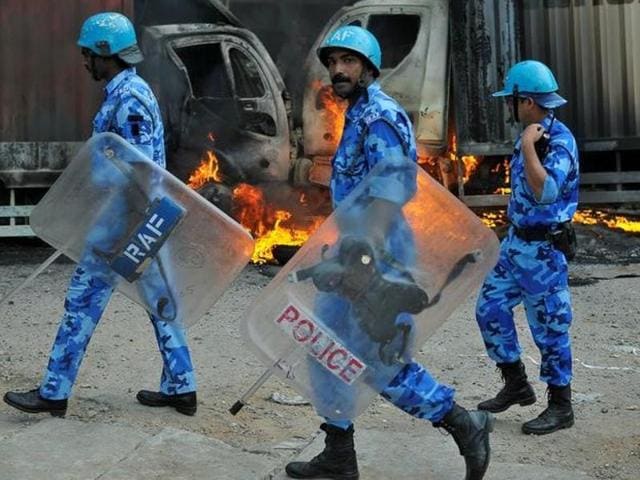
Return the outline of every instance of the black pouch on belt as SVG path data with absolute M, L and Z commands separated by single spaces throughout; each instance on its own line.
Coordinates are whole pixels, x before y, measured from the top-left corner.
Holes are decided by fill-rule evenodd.
M 561 251 L 565 256 L 568 261 L 573 259 L 575 257 L 577 246 L 577 241 L 575 231 L 571 222 L 566 222 L 559 225 L 556 230 L 549 232 L 549 239 L 555 248 Z

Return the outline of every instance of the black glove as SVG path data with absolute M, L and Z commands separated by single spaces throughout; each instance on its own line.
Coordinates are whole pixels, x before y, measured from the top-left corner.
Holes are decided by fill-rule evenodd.
M 375 342 L 380 344 L 380 356 L 384 363 L 391 364 L 404 354 L 407 346 L 411 325 L 396 326 L 396 319 L 400 313 L 417 314 L 429 306 L 429 298 L 425 291 L 416 284 L 408 271 L 400 272 L 401 280 L 385 278 L 379 270 L 376 253 L 368 240 L 362 237 L 349 236 L 343 238 L 338 247 L 337 255 L 328 259 L 324 257 L 328 247 L 323 248 L 323 259 L 320 263 L 292 274 L 292 281 L 302 281 L 310 277 L 319 291 L 336 293 L 351 302 L 354 315 L 363 331 Z M 396 338 L 402 337 L 399 343 Z

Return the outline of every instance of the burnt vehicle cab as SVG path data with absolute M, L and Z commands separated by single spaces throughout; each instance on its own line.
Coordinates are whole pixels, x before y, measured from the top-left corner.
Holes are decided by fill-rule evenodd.
M 517 5 L 511 2 L 477 2 L 438 0 L 363 0 L 340 10 L 332 18 L 316 41 L 306 60 L 307 78 L 304 97 L 303 115 L 305 156 L 312 161 L 308 178 L 314 183 L 327 185 L 331 170 L 330 161 L 337 147 L 341 130 L 334 124 L 340 121 L 340 106 L 330 94 L 331 87 L 327 71 L 314 53 L 329 33 L 340 26 L 355 25 L 365 27 L 378 38 L 382 52 L 382 66 L 379 80 L 383 89 L 403 106 L 413 122 L 419 163 L 435 178 L 465 201 L 465 168 L 459 163 L 463 155 L 476 155 L 492 161 L 483 162 L 480 174 L 494 182 L 504 179 L 494 173 L 512 149 L 512 141 L 518 132 L 505 105 L 492 99 L 491 94 L 501 84 L 505 71 L 519 58 L 518 23 Z M 507 196 L 499 195 L 495 202 L 504 203 Z
M 181 24 L 146 26 L 141 28 L 140 41 L 146 59 L 138 70 L 150 83 L 159 100 L 163 113 L 167 146 L 168 169 L 181 180 L 188 181 L 190 176 L 207 157 L 208 152 L 217 158 L 217 183 L 230 186 L 240 182 L 257 183 L 287 180 L 291 166 L 289 141 L 290 132 L 285 101 L 287 95 L 281 76 L 265 48 L 256 36 L 246 29 L 229 24 Z
M 337 147 L 341 130 L 334 125 L 342 119 L 334 113 L 345 106 L 335 105 L 336 99 L 330 93 L 330 80 L 326 69 L 318 59 L 315 52 L 329 33 L 340 26 L 354 25 L 366 28 L 374 34 L 379 41 L 382 51 L 382 64 L 380 82 L 383 89 L 400 103 L 411 117 L 414 127 L 420 157 L 442 150 L 447 140 L 448 60 L 448 2 L 444 0 L 423 0 L 391 1 L 367 0 L 345 8 L 336 13 L 316 41 L 306 60 L 307 79 L 304 97 L 303 115 L 305 155 L 313 161 L 309 178 L 313 183 L 327 184 L 330 174 L 330 161 Z

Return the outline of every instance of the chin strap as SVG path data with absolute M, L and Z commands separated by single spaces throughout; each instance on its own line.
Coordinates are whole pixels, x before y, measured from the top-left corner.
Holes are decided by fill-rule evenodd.
M 513 101 L 512 102 L 513 116 L 516 123 L 519 123 L 520 119 L 519 118 L 518 110 L 519 96 L 519 92 L 518 85 L 514 84 L 513 92 L 512 97 Z
M 97 76 L 96 72 L 96 68 L 95 63 L 96 55 L 92 53 L 90 56 L 90 72 L 92 77 L 95 81 L 99 81 L 101 79 Z

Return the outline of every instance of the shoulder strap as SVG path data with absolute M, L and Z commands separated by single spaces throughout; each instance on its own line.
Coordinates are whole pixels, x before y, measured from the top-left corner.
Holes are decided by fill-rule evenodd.
M 365 126 L 365 133 L 362 137 L 363 145 L 369 129 L 374 122 L 379 121 L 383 121 L 393 129 L 399 137 L 402 148 L 405 155 L 409 156 L 409 146 L 406 140 L 398 128 L 396 124 L 386 117 L 377 112 L 365 116 L 364 120 Z
M 133 89 L 128 89 L 127 93 L 129 94 L 141 103 L 141 104 L 147 111 L 151 120 L 153 125 L 153 129 L 155 130 L 155 123 L 153 110 L 147 99 L 137 91 Z M 111 129 L 114 125 L 116 116 L 123 102 L 122 96 L 119 101 L 116 105 L 112 112 L 111 116 L 107 125 L 107 130 L 111 132 Z

